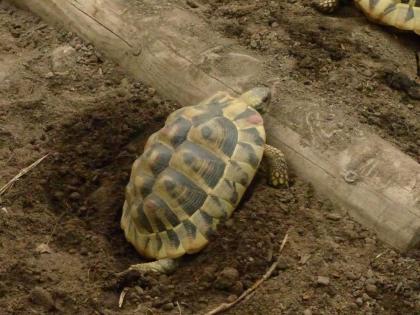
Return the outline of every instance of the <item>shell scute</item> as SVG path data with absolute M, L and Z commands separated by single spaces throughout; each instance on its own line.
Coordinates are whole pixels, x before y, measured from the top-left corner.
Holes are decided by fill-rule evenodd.
M 224 117 L 214 117 L 213 119 L 209 120 L 194 128 L 192 128 L 188 136 L 189 141 L 193 142 L 203 147 L 207 148 L 207 150 L 214 152 L 219 156 L 229 158 L 234 151 L 238 141 L 238 130 L 235 124 L 230 120 Z
M 166 191 L 173 201 L 174 201 L 190 216 L 202 206 L 207 197 L 207 193 L 202 189 L 198 185 L 192 181 L 186 176 L 179 172 L 171 168 L 169 168 L 163 172 L 165 172 L 165 177 L 163 177 L 163 183 L 165 187 Z
M 223 175 L 227 164 L 214 153 L 190 141 L 185 141 L 180 147 L 174 156 L 171 162 L 171 167 L 178 170 L 184 174 L 188 174 L 188 177 L 199 185 L 203 190 L 207 191 L 215 186 Z
M 172 123 L 166 125 L 162 130 L 160 140 L 166 142 L 171 145 L 175 148 L 186 140 L 187 135 L 192 125 L 191 121 L 181 116 L 176 118 Z

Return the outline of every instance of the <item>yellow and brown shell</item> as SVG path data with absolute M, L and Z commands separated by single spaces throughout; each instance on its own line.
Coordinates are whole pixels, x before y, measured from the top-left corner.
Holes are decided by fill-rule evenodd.
M 262 158 L 266 136 L 261 115 L 242 98 L 234 98 L 224 93 L 218 93 L 213 97 L 195 106 L 184 107 L 174 112 L 168 117 L 164 127 L 152 135 L 146 143 L 143 154 L 133 163 L 130 180 L 126 188 L 126 199 L 124 204 L 121 225 L 127 240 L 145 257 L 158 259 L 179 257 L 186 253 L 195 253 L 202 249 L 208 242 L 210 235 L 214 233 L 219 222 L 230 217 L 254 176 Z M 256 96 L 249 92 L 247 96 L 255 103 Z
M 419 35 L 420 35 L 420 0 L 355 0 L 355 5 L 364 12 L 367 18 L 378 23 L 406 31 L 412 31 Z M 332 12 L 338 7 L 339 0 L 317 0 L 316 3 L 317 8 L 324 12 Z
M 365 13 L 368 18 L 379 23 L 397 28 L 401 30 L 410 31 L 414 31 L 415 33 L 420 35 L 420 0 L 355 0 L 355 4 Z

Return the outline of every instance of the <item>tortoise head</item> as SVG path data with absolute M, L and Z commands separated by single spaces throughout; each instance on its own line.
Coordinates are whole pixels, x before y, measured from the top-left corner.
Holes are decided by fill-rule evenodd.
M 251 107 L 258 111 L 261 114 L 268 113 L 271 96 L 270 89 L 267 87 L 262 87 L 256 87 L 246 92 L 239 96 L 239 99 L 247 104 Z

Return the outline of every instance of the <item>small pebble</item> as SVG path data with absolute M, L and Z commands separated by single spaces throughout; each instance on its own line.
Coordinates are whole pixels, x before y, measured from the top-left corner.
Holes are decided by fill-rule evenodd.
M 135 286 L 134 288 L 137 293 L 137 294 L 142 295 L 144 294 L 144 290 L 139 286 Z
M 334 221 L 338 221 L 342 218 L 341 217 L 339 214 L 334 213 L 328 213 L 326 216 L 327 219 Z
M 312 315 L 312 313 L 311 309 L 307 308 L 309 309 L 305 309 L 303 313 L 303 315 Z
M 330 279 L 328 277 L 322 276 L 318 276 L 316 281 L 318 285 L 328 286 L 330 283 Z
M 52 253 L 52 251 L 50 247 L 46 243 L 42 243 L 38 245 L 35 249 L 36 252 L 40 254 L 47 253 Z
M 351 271 L 346 271 L 345 274 L 346 278 L 350 280 L 357 280 L 359 278 L 356 274 Z
M 234 302 L 237 298 L 237 296 L 235 295 L 229 295 L 227 299 L 227 302 L 230 303 Z
M 163 304 L 161 308 L 163 309 L 161 310 L 168 311 L 169 311 L 173 309 L 174 307 L 173 303 L 171 302 Z
M 236 294 L 238 295 L 242 294 L 243 290 L 244 292 L 244 287 L 242 283 L 243 282 L 237 281 L 230 289 L 231 292 Z
M 313 294 L 310 292 L 306 292 L 302 295 L 302 299 L 305 301 L 307 301 L 311 299 Z
M 51 77 L 55 77 L 54 76 L 53 72 L 49 72 L 45 74 L 45 78 L 48 79 L 53 78 Z
M 156 90 L 153 88 L 149 88 L 148 87 L 147 92 L 150 96 L 154 96 L 156 94 Z
M 76 62 L 76 50 L 72 47 L 68 45 L 58 47 L 52 52 L 51 56 L 51 60 L 52 68 L 53 72 L 63 72 L 70 71 L 74 66 Z
M 186 4 L 192 8 L 197 8 L 199 7 L 197 3 L 196 2 L 191 0 L 187 0 L 186 3 Z
M 226 267 L 221 271 L 216 280 L 214 283 L 215 288 L 218 289 L 223 290 L 231 288 L 236 282 L 239 278 L 239 273 L 237 269 L 230 267 Z
M 348 304 L 348 308 L 352 310 L 354 310 L 358 308 L 358 305 L 355 303 L 351 302 Z
M 363 293 L 362 296 L 363 300 L 366 301 L 371 299 L 370 296 L 365 293 Z
M 371 284 L 375 285 L 376 283 L 376 279 L 374 278 L 369 278 L 366 280 L 366 284 Z
M 377 292 L 377 288 L 376 285 L 368 283 L 366 286 L 366 293 L 371 297 L 372 297 L 376 296 Z
M 277 269 L 280 270 L 285 270 L 289 268 L 290 266 L 288 259 L 283 257 L 280 257 L 278 261 Z
M 138 151 L 137 146 L 133 144 L 129 144 L 127 147 L 127 151 L 131 153 L 136 153 Z
M 81 196 L 78 192 L 72 192 L 70 195 L 70 199 L 75 201 L 80 200 Z
M 359 297 L 359 298 L 356 299 L 356 303 L 358 306 L 362 306 L 363 304 L 363 299 Z
M 215 266 L 208 266 L 203 270 L 201 280 L 205 282 L 212 282 L 214 281 L 216 277 L 216 273 L 217 267 Z
M 50 293 L 44 289 L 40 287 L 36 287 L 30 291 L 30 298 L 33 303 L 44 306 L 45 308 L 50 309 L 54 308 L 54 301 Z

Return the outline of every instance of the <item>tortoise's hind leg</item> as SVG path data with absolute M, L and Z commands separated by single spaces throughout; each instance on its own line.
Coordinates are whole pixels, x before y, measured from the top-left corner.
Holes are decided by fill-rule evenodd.
M 331 13 L 336 10 L 339 5 L 339 0 L 318 0 L 315 2 L 315 6 L 320 12 L 327 13 Z
M 285 187 L 289 187 L 288 178 L 288 171 L 286 161 L 284 155 L 281 150 L 274 147 L 266 144 L 264 148 L 264 161 L 266 168 L 268 184 L 276 188 Z
M 175 271 L 179 264 L 179 260 L 177 259 L 162 259 L 160 260 L 144 263 L 132 265 L 125 271 L 119 274 L 122 275 L 133 271 L 141 274 L 143 273 L 152 272 L 164 274 L 169 274 Z

